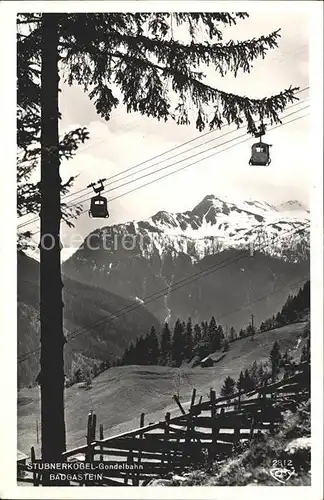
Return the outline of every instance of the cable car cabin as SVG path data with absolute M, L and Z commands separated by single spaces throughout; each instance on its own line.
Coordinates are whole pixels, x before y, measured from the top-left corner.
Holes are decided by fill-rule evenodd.
M 89 212 L 89 216 L 95 218 L 105 218 L 109 217 L 109 214 L 107 206 L 107 199 L 104 197 L 99 195 L 92 198 Z
M 269 145 L 260 141 L 260 142 L 253 144 L 251 150 L 251 157 L 249 163 L 250 165 L 263 166 L 267 166 L 271 163 L 270 154 L 270 149 L 271 145 Z

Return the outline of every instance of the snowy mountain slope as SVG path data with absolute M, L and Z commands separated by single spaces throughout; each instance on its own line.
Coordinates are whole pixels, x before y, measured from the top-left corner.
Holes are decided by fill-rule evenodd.
M 249 201 L 234 203 L 209 194 L 190 211 L 180 213 L 158 212 L 149 219 L 110 226 L 93 231 L 74 255 L 63 264 L 64 273 L 77 281 L 98 286 L 138 302 L 153 294 L 159 294 L 146 307 L 161 321 L 172 321 L 178 317 L 184 318 L 191 316 L 194 321 L 205 320 L 209 315 L 222 316 L 229 310 L 242 307 L 251 300 L 270 293 L 272 297 L 263 304 L 259 304 L 254 312 L 260 321 L 272 314 L 290 291 L 294 293 L 297 289 L 289 289 L 289 284 L 309 274 L 309 232 L 306 218 L 299 219 L 293 216 L 283 216 L 278 208 L 263 202 Z M 200 277 L 201 270 L 222 264 L 223 260 L 240 261 L 224 267 L 220 272 Z M 231 318 L 233 326 L 242 326 L 242 322 L 248 321 L 251 311 L 249 307 Z M 200 278 L 176 291 L 172 289 L 175 284 L 198 274 Z M 286 285 L 287 289 L 277 295 L 272 294 Z M 252 244 L 255 250 L 254 257 L 250 257 Z
M 309 213 L 304 205 L 295 200 L 283 203 L 277 207 L 266 202 L 254 200 L 244 200 L 233 202 L 219 198 L 214 195 L 208 195 L 196 206 L 190 211 L 179 213 L 160 211 L 145 221 L 136 221 L 105 227 L 90 234 L 89 239 L 93 235 L 104 245 L 115 250 L 122 246 L 130 247 L 135 237 L 138 241 L 140 254 L 147 258 L 157 253 L 161 256 L 166 253 L 175 255 L 186 252 L 196 263 L 207 255 L 230 248 L 242 249 L 249 248 L 253 244 L 255 248 L 270 255 L 287 258 L 287 250 L 293 258 L 298 258 L 298 252 L 304 252 L 309 246 L 307 232 L 297 235 L 291 233 L 302 227 L 309 219 Z M 61 257 L 63 262 L 69 259 L 75 252 L 76 248 L 62 248 Z M 34 251 L 33 257 L 38 258 Z
M 173 213 L 161 211 L 145 221 L 133 222 L 103 228 L 92 233 L 109 249 L 113 245 L 114 251 L 125 244 L 127 238 L 136 242 L 136 247 L 142 256 L 149 258 L 157 253 L 161 256 L 165 254 L 177 255 L 184 253 L 189 255 L 196 263 L 207 255 L 217 253 L 228 248 L 241 249 L 254 248 L 273 256 L 294 259 L 303 258 L 309 249 L 309 240 L 307 231 L 302 230 L 308 221 L 307 217 L 299 218 L 295 217 L 294 213 L 282 214 L 279 209 L 265 202 L 251 201 L 243 201 L 236 204 L 222 200 L 213 195 L 208 195 L 193 210 L 182 213 Z M 302 233 L 293 233 L 300 229 Z
M 281 212 L 289 213 L 296 212 L 304 213 L 305 215 L 310 213 L 310 212 L 306 206 L 302 203 L 297 200 L 289 200 L 278 205 L 277 209 Z

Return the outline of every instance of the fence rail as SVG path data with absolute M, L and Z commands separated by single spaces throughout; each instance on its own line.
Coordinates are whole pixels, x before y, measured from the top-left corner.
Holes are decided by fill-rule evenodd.
M 173 396 L 181 415 L 171 418 L 168 412 L 164 420 L 145 426 L 145 414 L 141 414 L 139 427 L 121 434 L 105 438 L 102 424 L 99 429 L 99 439 L 96 439 L 97 416 L 92 412 L 88 415 L 87 436 L 87 444 L 67 451 L 63 455 L 63 461 L 81 455 L 86 462 L 101 461 L 107 465 L 114 463 L 127 464 L 129 470 L 110 469 L 104 473 L 99 485 L 116 486 L 127 486 L 131 485 L 144 486 L 154 478 L 163 477 L 172 471 L 180 470 L 188 463 L 206 459 L 211 461 L 218 457 L 230 456 L 235 446 L 242 441 L 250 441 L 256 433 L 273 433 L 283 420 L 282 411 L 288 409 L 295 409 L 298 403 L 309 396 L 310 365 L 302 362 L 297 368 L 296 373 L 290 377 L 245 393 L 241 392 L 216 398 L 216 392 L 211 389 L 209 399 L 195 404 L 196 390 L 193 390 L 190 405 L 186 412 L 177 396 Z M 35 486 L 41 484 L 41 474 L 34 473 L 31 477 L 19 478 L 20 481 L 32 482 Z M 36 459 L 33 447 L 30 455 L 33 463 Z M 26 466 L 20 466 L 20 472 L 28 470 Z M 81 482 L 72 484 L 86 484 Z

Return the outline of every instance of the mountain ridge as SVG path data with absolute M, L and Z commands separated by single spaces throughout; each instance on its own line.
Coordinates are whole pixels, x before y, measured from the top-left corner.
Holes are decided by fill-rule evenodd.
M 103 246 L 113 243 L 115 248 L 124 242 L 126 237 L 132 240 L 143 256 L 147 258 L 157 252 L 161 255 L 171 251 L 175 254 L 186 253 L 197 261 L 208 255 L 230 248 L 245 249 L 253 245 L 263 252 L 283 258 L 299 258 L 301 252 L 308 253 L 309 249 L 309 240 L 306 230 L 300 239 L 295 234 L 292 238 L 290 232 L 301 230 L 309 221 L 309 217 L 299 218 L 282 214 L 275 206 L 268 203 L 254 200 L 244 201 L 237 204 L 223 200 L 213 195 L 208 195 L 190 211 L 176 213 L 164 211 L 159 211 L 149 218 L 144 220 L 121 223 L 96 229 L 88 235 L 83 244 L 88 244 L 90 237 L 96 236 Z M 138 235 L 140 243 L 133 241 Z M 306 244 L 301 248 L 302 243 Z
M 94 284 L 134 300 L 143 300 L 164 290 L 163 294 L 146 306 L 161 321 L 172 321 L 179 317 L 192 316 L 195 321 L 214 315 L 221 316 L 227 311 L 250 301 L 250 297 L 258 298 L 258 292 L 263 295 L 305 276 L 309 271 L 309 235 L 307 218 L 285 217 L 272 205 L 262 202 L 253 201 L 237 204 L 221 199 L 214 195 L 208 195 L 190 211 L 175 213 L 160 211 L 144 221 L 134 221 L 98 228 L 87 236 L 95 242 L 96 249 L 90 248 L 86 240 L 74 255 L 63 264 L 64 272 L 73 279 Z M 267 308 L 260 307 L 259 316 L 261 322 L 263 315 L 269 316 L 283 298 L 280 294 Z M 223 261 L 235 261 L 247 259 L 248 264 L 233 264 L 212 274 L 205 271 L 223 267 Z M 234 326 L 240 326 L 248 321 L 245 314 L 236 316 Z M 189 279 L 189 284 L 176 290 L 172 289 L 178 284 Z M 246 276 L 242 275 L 241 267 L 247 267 Z M 191 283 L 191 277 L 196 275 L 200 278 Z

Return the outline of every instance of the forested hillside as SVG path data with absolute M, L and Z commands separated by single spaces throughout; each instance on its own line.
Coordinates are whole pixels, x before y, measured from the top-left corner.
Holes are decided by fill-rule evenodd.
M 141 336 L 134 342 L 130 343 L 119 362 L 122 365 L 138 364 L 143 365 L 152 365 L 156 364 L 178 366 L 185 361 L 189 362 L 193 360 L 197 362 L 206 356 L 217 351 L 224 354 L 231 348 L 231 344 L 239 338 L 250 337 L 252 341 L 256 335 L 261 332 L 278 328 L 289 324 L 307 319 L 309 314 L 310 306 L 310 281 L 307 281 L 299 290 L 296 295 L 289 295 L 281 310 L 270 318 L 262 322 L 259 326 L 250 324 L 242 326 L 238 331 L 232 326 L 228 327 L 226 332 L 221 324 L 217 325 L 214 315 L 209 321 L 193 324 L 190 318 L 186 321 L 177 320 L 172 331 L 168 323 L 164 324 L 161 332 L 157 332 L 154 325 L 146 336 Z
M 158 328 L 158 323 L 154 316 L 141 305 L 120 297 L 112 293 L 79 283 L 63 276 L 64 326 L 67 342 L 65 348 L 65 363 L 66 375 L 70 376 L 71 371 L 79 370 L 79 363 L 93 366 L 105 362 L 100 368 L 107 367 L 118 356 L 122 355 L 123 351 L 128 344 L 153 325 Z M 18 358 L 30 353 L 25 360 L 18 363 L 18 385 L 22 386 L 35 383 L 39 368 L 39 347 L 40 343 L 39 322 L 39 263 L 19 251 L 18 256 Z

